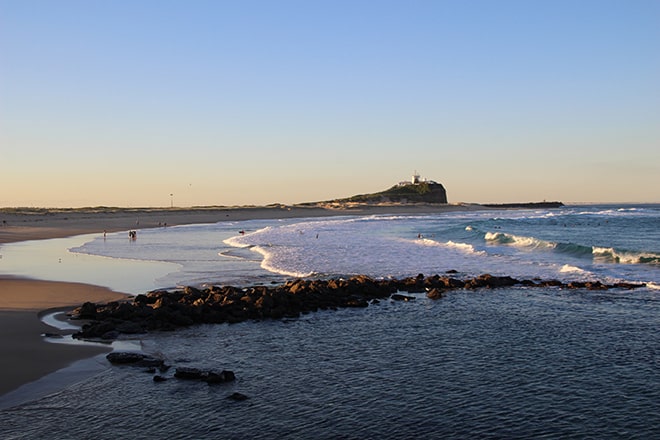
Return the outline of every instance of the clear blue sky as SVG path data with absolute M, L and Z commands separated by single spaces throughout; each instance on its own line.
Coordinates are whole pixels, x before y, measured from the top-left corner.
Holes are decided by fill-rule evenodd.
M 383 190 L 417 172 L 444 184 L 451 202 L 501 202 L 551 200 L 570 202 L 660 202 L 660 0 L 482 1 L 256 1 L 0 0 L 0 206 L 169 206 L 172 198 L 177 206 L 288 203 L 323 200 Z

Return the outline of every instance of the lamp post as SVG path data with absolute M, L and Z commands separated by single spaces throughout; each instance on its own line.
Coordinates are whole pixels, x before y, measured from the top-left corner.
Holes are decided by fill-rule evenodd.
M 171 202 L 171 208 L 173 208 L 173 193 L 170 194 Z

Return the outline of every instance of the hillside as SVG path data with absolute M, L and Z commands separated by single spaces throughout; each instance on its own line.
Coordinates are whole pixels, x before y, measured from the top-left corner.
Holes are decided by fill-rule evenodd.
M 430 203 L 447 204 L 447 198 L 446 191 L 442 184 L 431 182 L 421 182 L 421 183 L 401 185 L 396 185 L 384 191 L 370 194 L 365 194 L 357 195 L 347 198 L 334 200 L 329 202 L 336 203 L 366 203 L 370 204 L 383 203 Z

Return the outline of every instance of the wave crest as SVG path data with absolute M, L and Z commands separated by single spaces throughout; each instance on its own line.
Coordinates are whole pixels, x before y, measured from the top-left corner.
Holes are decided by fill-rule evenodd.
M 495 244 L 501 244 L 510 245 L 523 248 L 529 248 L 536 249 L 540 248 L 545 249 L 554 249 L 557 245 L 556 243 L 547 241 L 533 237 L 519 236 L 501 232 L 487 232 L 484 237 L 486 241 Z
M 645 264 L 660 265 L 660 254 L 649 252 L 642 252 L 619 250 L 613 248 L 599 247 L 593 247 L 592 253 L 595 260 L 603 262 L 626 264 Z
M 575 243 L 561 243 L 543 240 L 533 237 L 519 236 L 502 232 L 487 232 L 484 238 L 488 243 L 498 245 L 504 245 L 535 250 L 548 250 L 583 258 L 589 258 L 601 263 L 632 264 L 641 264 L 660 265 L 660 254 L 654 252 L 621 250 L 609 247 L 586 246 Z

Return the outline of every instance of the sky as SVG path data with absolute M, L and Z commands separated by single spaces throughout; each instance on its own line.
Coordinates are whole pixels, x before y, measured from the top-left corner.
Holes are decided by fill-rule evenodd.
M 0 207 L 26 207 L 258 205 L 320 201 L 380 191 L 411 177 L 414 171 L 445 186 L 450 202 L 514 202 L 556 200 L 565 202 L 660 202 L 660 0 L 496 0 L 482 1 L 360 0 L 242 1 L 162 0 L 0 0 Z

